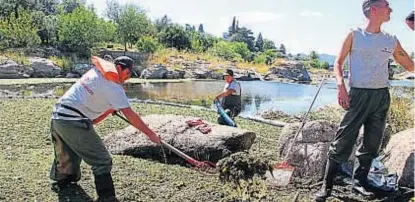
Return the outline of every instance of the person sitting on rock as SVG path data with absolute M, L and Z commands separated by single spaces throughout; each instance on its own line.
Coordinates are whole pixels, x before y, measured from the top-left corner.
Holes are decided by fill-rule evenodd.
M 139 116 L 131 107 L 122 84 L 130 78 L 133 68 L 133 61 L 130 57 L 123 56 L 116 58 L 113 63 L 94 56 L 90 59 L 95 66 L 82 76 L 57 102 L 54 106 L 51 119 L 51 135 L 54 148 L 55 157 L 50 172 L 50 178 L 54 181 L 52 184 L 52 190 L 59 192 L 63 189 L 68 187 L 80 180 L 81 176 L 80 166 L 81 160 L 84 160 L 87 164 L 91 166 L 95 181 L 95 186 L 98 197 L 97 201 L 116 201 L 115 191 L 111 174 L 112 164 L 112 159 L 107 149 L 98 135 L 95 131 L 93 125 L 98 123 L 114 112 L 120 110 L 131 123 L 135 127 L 147 135 L 152 142 L 159 144 L 161 139 L 150 129 L 146 125 Z
M 364 137 L 357 149 L 356 156 L 358 160 L 353 173 L 354 179 L 353 190 L 362 195 L 369 198 L 374 197 L 373 193 L 368 191 L 369 185 L 367 179 L 368 174 L 371 167 L 372 160 L 378 156 L 380 146 L 382 141 L 385 128 L 386 120 L 391 101 L 389 92 L 388 65 L 389 58 L 393 56 L 397 62 L 409 71 L 414 71 L 414 63 L 402 47 L 399 41 L 395 36 L 385 32 L 381 28 L 382 24 L 389 21 L 392 10 L 387 0 L 364 0 L 362 6 L 363 13 L 368 20 L 366 28 L 359 28 L 351 30 L 342 45 L 341 50 L 336 60 L 334 68 L 335 70 L 338 89 L 338 103 L 347 111 L 342 120 L 333 141 L 330 145 L 323 184 L 319 192 L 316 193 L 315 201 L 324 201 L 330 196 L 332 191 L 334 178 L 339 169 L 340 165 L 347 162 L 357 139 L 360 127 L 364 124 Z M 344 60 L 349 55 L 350 74 L 349 79 L 350 90 L 348 94 L 343 78 L 343 68 Z
M 223 107 L 225 111 L 231 119 L 234 119 L 241 111 L 241 87 L 239 83 L 234 79 L 234 73 L 231 69 L 227 69 L 223 75 L 226 82 L 223 92 L 217 95 L 214 100 L 218 101 L 222 98 L 221 106 Z M 218 119 L 218 124 L 225 125 L 227 125 L 223 117 L 221 115 Z

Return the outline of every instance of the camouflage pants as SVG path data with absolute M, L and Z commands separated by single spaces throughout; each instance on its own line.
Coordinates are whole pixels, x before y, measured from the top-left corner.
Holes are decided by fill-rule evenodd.
M 100 138 L 96 133 L 90 120 L 51 120 L 51 130 L 52 140 L 54 147 L 54 151 L 55 157 L 51 167 L 50 176 L 51 179 L 56 181 L 67 180 L 74 182 L 79 181 L 81 177 L 80 164 L 83 159 L 88 165 L 90 165 L 94 175 L 106 174 L 111 172 L 112 164 L 111 156 Z

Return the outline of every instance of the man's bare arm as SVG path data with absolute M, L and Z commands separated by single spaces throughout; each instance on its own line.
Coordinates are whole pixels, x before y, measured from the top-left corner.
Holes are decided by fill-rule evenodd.
M 409 56 L 407 53 L 402 47 L 399 41 L 397 41 L 397 47 L 396 47 L 394 52 L 393 55 L 397 63 L 398 63 L 403 66 L 403 67 L 409 71 L 413 72 L 414 70 L 414 62 Z
M 352 38 L 353 40 L 352 32 L 350 32 L 347 36 L 343 43 L 340 51 L 338 55 L 334 64 L 334 68 L 337 82 L 338 85 L 344 85 L 343 74 L 343 68 L 344 62 L 347 56 L 351 50 L 352 44 Z

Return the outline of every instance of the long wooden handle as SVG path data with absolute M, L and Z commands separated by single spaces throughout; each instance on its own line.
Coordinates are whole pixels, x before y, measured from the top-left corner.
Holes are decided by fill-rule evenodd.
M 179 156 L 183 158 L 187 161 L 192 164 L 198 163 L 198 161 L 187 155 L 171 145 L 162 140 L 161 139 L 161 144 L 169 149 L 169 150 L 173 152 Z

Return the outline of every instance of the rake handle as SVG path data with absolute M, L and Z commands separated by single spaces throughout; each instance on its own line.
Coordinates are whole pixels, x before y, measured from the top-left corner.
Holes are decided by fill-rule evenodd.
M 292 148 L 294 144 L 294 142 L 297 138 L 304 126 L 307 119 L 308 115 L 311 110 L 318 95 L 324 82 L 326 75 L 323 75 L 323 77 L 319 86 L 318 90 L 315 95 L 313 100 L 308 110 L 304 116 L 302 120 L 301 126 L 300 127 L 293 139 L 293 143 L 289 146 L 287 153 L 284 158 L 283 162 L 286 162 L 289 154 L 290 154 Z

